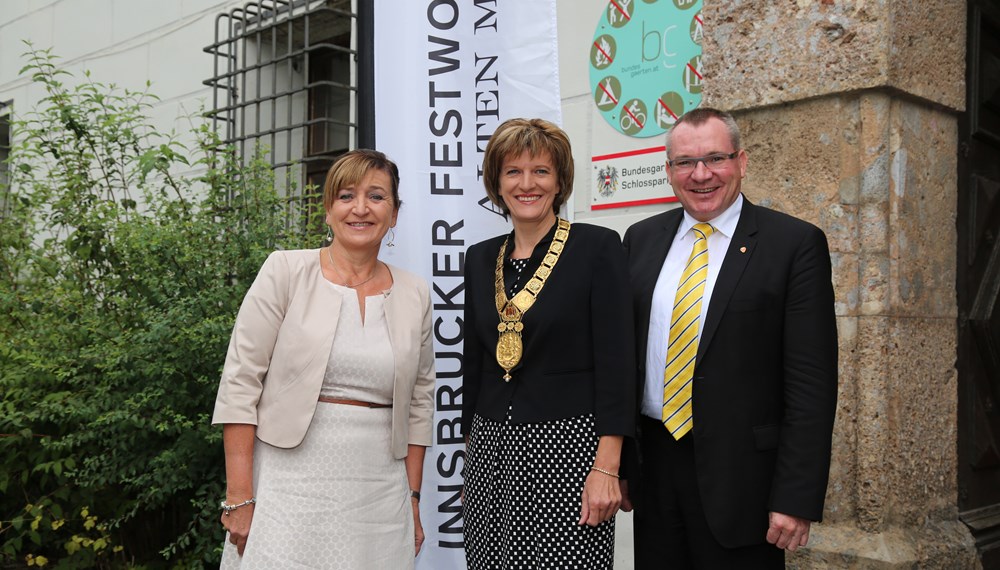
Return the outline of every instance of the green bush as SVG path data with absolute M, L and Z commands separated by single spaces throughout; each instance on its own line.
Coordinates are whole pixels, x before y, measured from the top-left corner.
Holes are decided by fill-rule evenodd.
M 272 172 L 260 157 L 242 162 L 206 126 L 196 127 L 199 145 L 191 150 L 151 127 L 146 116 L 155 96 L 93 81 L 88 74 L 76 84 L 72 75 L 56 68 L 54 55 L 30 47 L 23 71 L 47 94 L 33 111 L 15 114 L 11 154 L 7 208 L 0 215 L 0 487 L 0 566 L 95 567 L 193 567 L 217 565 L 223 538 L 217 502 L 225 495 L 221 431 L 209 422 L 229 335 L 240 301 L 266 255 L 275 248 L 318 246 L 319 236 L 291 235 L 285 228 L 310 227 L 310 221 L 275 193 Z M 176 178 L 177 170 L 200 172 L 198 177 Z

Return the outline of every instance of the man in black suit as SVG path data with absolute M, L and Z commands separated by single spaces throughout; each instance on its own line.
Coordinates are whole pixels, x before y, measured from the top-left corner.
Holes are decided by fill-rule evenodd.
M 635 309 L 639 369 L 640 433 L 637 437 L 639 465 L 629 480 L 635 507 L 636 568 L 784 568 L 784 552 L 807 544 L 810 523 L 821 519 L 828 478 L 837 391 L 837 339 L 829 248 L 824 232 L 809 223 L 750 203 L 740 192 L 748 161 L 733 116 L 715 109 L 698 108 L 681 117 L 667 136 L 667 172 L 681 207 L 635 223 L 625 235 Z

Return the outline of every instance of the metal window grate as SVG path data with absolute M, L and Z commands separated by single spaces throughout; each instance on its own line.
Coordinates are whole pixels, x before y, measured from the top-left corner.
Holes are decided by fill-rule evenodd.
M 12 100 L 0 101 L 0 219 L 4 218 L 7 213 L 7 204 L 9 192 L 9 177 L 8 172 L 9 166 L 7 162 L 10 155 L 11 141 L 11 120 Z
M 358 146 L 358 15 L 353 9 L 351 0 L 256 0 L 219 15 L 216 20 L 215 41 L 203 50 L 214 56 L 214 76 L 204 83 L 212 88 L 212 109 L 208 114 L 225 144 L 233 146 L 240 157 L 248 161 L 260 147 L 264 151 L 275 173 L 279 191 L 288 198 L 290 207 L 299 200 L 307 184 L 321 185 L 327 169 L 337 156 Z M 367 8 L 367 0 L 358 5 Z

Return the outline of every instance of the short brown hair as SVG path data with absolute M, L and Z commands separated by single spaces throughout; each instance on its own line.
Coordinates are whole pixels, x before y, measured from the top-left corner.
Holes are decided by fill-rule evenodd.
M 717 109 L 709 107 L 698 107 L 684 114 L 672 125 L 671 130 L 667 132 L 666 141 L 666 152 L 669 158 L 672 141 L 671 140 L 673 129 L 682 124 L 686 123 L 696 127 L 702 125 L 712 118 L 722 121 L 728 130 L 731 143 L 734 151 L 740 151 L 741 137 L 739 128 L 734 118 L 730 113 Z
M 500 196 L 500 178 L 504 160 L 518 156 L 527 151 L 532 158 L 547 153 L 552 161 L 559 185 L 559 190 L 552 203 L 553 210 L 556 214 L 572 193 L 574 176 L 574 163 L 569 138 L 563 130 L 551 122 L 541 119 L 531 119 L 515 118 L 506 121 L 498 126 L 488 142 L 483 163 L 483 181 L 487 195 L 494 204 L 506 215 L 510 212 Z
M 346 153 L 337 159 L 328 171 L 323 188 L 324 209 L 328 210 L 332 207 L 337 192 L 341 189 L 357 185 L 373 169 L 382 171 L 389 176 L 391 183 L 391 192 L 394 209 L 398 210 L 402 204 L 399 195 L 399 173 L 396 164 L 379 151 L 368 149 L 357 149 Z

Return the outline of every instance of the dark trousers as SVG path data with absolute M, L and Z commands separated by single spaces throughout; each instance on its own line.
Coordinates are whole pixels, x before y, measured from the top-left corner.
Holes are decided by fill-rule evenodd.
M 693 435 L 689 433 L 676 441 L 659 421 L 642 416 L 642 436 L 640 442 L 643 460 L 640 478 L 639 494 L 634 513 L 634 531 L 636 570 L 717 570 L 726 569 L 767 570 L 784 568 L 784 551 L 768 543 L 762 534 L 760 544 L 732 549 L 724 547 L 716 541 L 708 525 L 701 501 L 694 461 Z

